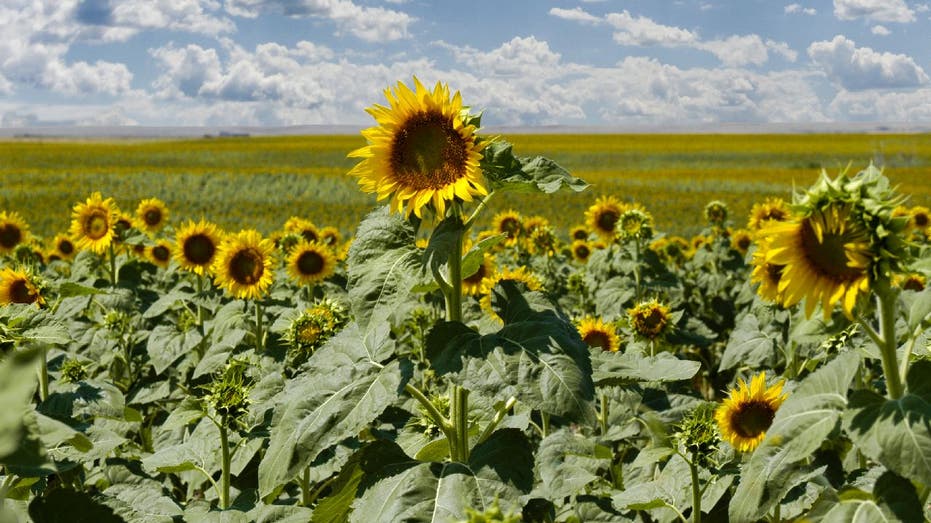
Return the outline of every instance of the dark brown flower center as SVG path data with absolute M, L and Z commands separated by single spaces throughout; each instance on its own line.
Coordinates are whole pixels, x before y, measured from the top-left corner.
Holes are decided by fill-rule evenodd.
M 161 210 L 154 208 L 150 208 L 144 213 L 143 218 L 147 225 L 153 227 L 158 225 L 162 222 L 163 216 Z
M 57 247 L 59 252 L 67 256 L 73 253 L 75 249 L 73 243 L 69 240 L 64 238 L 58 241 Z
M 158 245 L 152 248 L 152 254 L 153 258 L 161 262 L 169 261 L 170 256 L 170 251 L 168 247 L 162 245 Z
M 918 291 L 919 292 L 924 290 L 925 286 L 925 281 L 920 276 L 914 275 L 909 275 L 906 279 L 903 285 L 903 289 L 908 290 Z
M 27 304 L 35 302 L 38 298 L 38 294 L 33 290 L 26 280 L 22 279 L 16 279 L 10 283 L 9 291 L 10 297 L 12 303 Z
M 611 346 L 610 342 L 610 338 L 608 334 L 599 330 L 593 330 L 586 334 L 583 340 L 588 346 L 594 347 L 598 347 L 604 350 L 609 350 Z
M 649 338 L 654 338 L 661 333 L 667 324 L 668 318 L 664 311 L 654 305 L 637 311 L 634 318 L 634 326 L 638 333 Z
M 573 232 L 573 239 L 576 240 L 584 240 L 588 238 L 588 233 L 586 230 L 582 229 L 578 229 Z
M 264 272 L 264 259 L 261 253 L 251 247 L 237 251 L 231 258 L 229 264 L 229 276 L 238 283 L 244 285 L 253 285 L 259 281 Z
M 577 245 L 574 250 L 574 253 L 577 259 L 582 260 L 586 260 L 590 256 L 591 252 L 587 245 L 581 244 L 583 245 Z
M 848 266 L 847 248 L 844 246 L 852 240 L 849 236 L 829 230 L 822 230 L 822 241 L 819 241 L 809 218 L 802 221 L 800 231 L 802 252 L 812 269 L 820 275 L 830 278 L 835 281 L 853 281 L 863 276 L 864 269 Z
M 7 223 L 0 226 L 0 246 L 7 249 L 12 249 L 22 241 L 23 234 L 19 227 L 12 223 Z
M 931 218 L 927 213 L 920 212 L 913 215 L 914 224 L 919 228 L 923 229 L 927 227 L 931 222 Z
M 765 264 L 766 275 L 769 280 L 773 285 L 777 285 L 781 279 L 784 268 L 784 265 L 769 264 Z
M 85 235 L 92 240 L 98 240 L 103 237 L 108 233 L 110 225 L 107 213 L 102 209 L 95 209 L 88 214 L 84 219 L 82 228 Z
M 612 209 L 603 209 L 597 214 L 595 222 L 598 228 L 603 231 L 609 232 L 613 232 L 620 217 L 617 211 Z
M 210 237 L 205 234 L 193 234 L 184 241 L 182 250 L 186 260 L 191 263 L 200 266 L 205 266 L 211 262 L 216 252 L 216 246 Z
M 752 238 L 747 235 L 740 235 L 736 240 L 736 245 L 738 249 L 742 252 L 746 252 L 752 244 Z
M 310 228 L 306 228 L 300 232 L 301 236 L 308 242 L 315 242 L 319 240 L 319 234 L 314 229 Z
M 520 230 L 521 226 L 520 220 L 512 216 L 506 216 L 499 222 L 499 232 L 503 233 L 510 239 L 516 237 Z
M 451 119 L 434 110 L 420 112 L 409 117 L 395 134 L 391 145 L 390 166 L 395 179 L 407 187 L 417 190 L 442 188 L 463 177 L 466 171 L 469 150 L 468 143 L 454 127 Z
M 317 252 L 308 250 L 300 254 L 297 260 L 296 265 L 298 270 L 302 275 L 309 276 L 316 275 L 322 272 L 325 267 L 325 259 Z
M 754 438 L 765 432 L 771 425 L 775 414 L 775 410 L 768 402 L 756 400 L 740 403 L 731 415 L 731 424 L 735 433 L 744 438 Z

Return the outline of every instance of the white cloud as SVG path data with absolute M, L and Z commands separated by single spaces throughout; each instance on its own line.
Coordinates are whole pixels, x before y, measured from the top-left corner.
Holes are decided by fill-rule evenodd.
M 914 12 L 908 6 L 904 0 L 834 0 L 834 15 L 841 20 L 850 20 L 862 18 L 877 22 L 890 22 L 907 23 L 916 21 Z
M 123 26 L 140 30 L 157 28 L 215 36 L 222 34 L 234 32 L 236 28 L 233 22 L 228 18 L 212 16 L 209 12 L 218 9 L 218 4 L 210 0 L 119 0 L 111 12 L 112 23 L 107 25 Z
M 875 35 L 882 36 L 887 36 L 891 34 L 891 31 L 883 25 L 876 25 L 871 28 L 871 33 Z
M 567 20 L 597 25 L 604 22 L 602 19 L 591 14 L 579 7 L 572 8 L 574 9 L 551 8 L 549 12 L 550 15 Z
M 926 122 L 931 121 L 931 88 L 921 88 L 913 91 L 849 91 L 843 90 L 838 93 L 828 106 L 830 113 L 834 118 L 848 120 L 891 122 Z
M 916 4 L 915 9 L 915 11 L 919 13 L 923 13 L 931 11 L 931 5 L 930 5 L 926 3 L 924 4 Z
M 450 51 L 457 61 L 467 66 L 471 69 L 496 76 L 513 76 L 530 74 L 560 66 L 560 54 L 553 52 L 549 47 L 548 43 L 531 36 L 526 38 L 516 37 L 490 52 L 481 52 L 473 48 L 452 45 L 442 41 L 435 44 Z
M 797 3 L 793 3 L 785 6 L 783 11 L 787 14 L 802 14 L 810 16 L 813 16 L 817 14 L 817 10 L 814 8 L 806 8 Z
M 373 42 L 391 41 L 410 37 L 409 26 L 417 19 L 403 12 L 386 8 L 361 6 L 349 0 L 227 0 L 225 6 L 228 12 L 236 16 L 254 18 L 263 12 L 274 12 L 293 17 L 314 17 L 328 19 L 334 22 L 341 31 L 346 31 L 363 40 Z
M 98 93 L 117 94 L 129 91 L 133 75 L 124 64 L 101 61 L 92 64 L 82 61 L 71 64 L 66 64 L 60 61 L 52 61 L 46 65 L 42 78 L 42 86 L 63 94 L 78 95 L 89 93 Z
M 898 88 L 915 87 L 928 83 L 929 77 L 919 65 L 908 55 L 885 52 L 881 53 L 867 47 L 856 48 L 855 42 L 841 35 L 836 35 L 833 40 L 814 42 L 808 47 L 808 55 L 814 63 L 824 69 L 827 74 L 846 89 L 851 90 L 878 88 Z
M 721 40 L 717 40 L 699 43 L 696 47 L 712 53 L 725 65 L 734 66 L 749 64 L 761 65 L 768 60 L 767 47 L 758 35 L 734 35 Z
M 620 13 L 608 13 L 604 19 L 616 30 L 613 35 L 614 40 L 621 45 L 642 46 L 678 46 L 692 44 L 699 40 L 698 35 L 691 31 L 677 27 L 660 24 L 647 17 L 641 16 L 635 17 L 625 10 Z

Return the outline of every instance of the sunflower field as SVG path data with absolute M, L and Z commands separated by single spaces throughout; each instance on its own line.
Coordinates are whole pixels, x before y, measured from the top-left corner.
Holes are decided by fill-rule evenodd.
M 700 203 L 701 224 L 667 231 L 646 200 L 606 182 L 596 191 L 586 170 L 572 171 L 544 154 L 549 138 L 536 139 L 542 150 L 479 132 L 481 121 L 446 84 L 427 88 L 415 79 L 386 91 L 388 105 L 372 105 L 373 126 L 341 143 L 349 165 L 306 193 L 334 200 L 350 189 L 381 204 L 354 224 L 298 213 L 277 222 L 211 220 L 206 207 L 186 208 L 178 200 L 150 192 L 127 205 L 103 187 L 81 187 L 64 212 L 33 227 L 34 210 L 4 204 L 0 224 L 0 521 L 191 522 L 422 522 L 926 521 L 931 519 L 931 260 L 931 212 L 918 197 L 928 166 L 902 167 L 907 184 L 889 181 L 899 168 L 842 162 L 830 171 L 807 167 L 809 179 L 780 195 L 766 189 L 739 209 L 718 198 Z M 232 188 L 260 205 L 271 189 L 239 185 Z M 664 191 L 674 178 L 657 177 L 642 193 Z M 786 182 L 764 175 L 760 184 Z

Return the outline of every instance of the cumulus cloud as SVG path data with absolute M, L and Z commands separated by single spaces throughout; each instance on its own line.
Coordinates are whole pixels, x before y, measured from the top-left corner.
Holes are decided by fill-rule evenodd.
M 910 9 L 904 0 L 834 0 L 834 15 L 841 20 L 851 20 L 862 18 L 877 22 L 889 22 L 908 23 L 916 20 L 914 11 Z
M 880 36 L 887 36 L 891 34 L 891 31 L 883 25 L 876 25 L 871 28 L 872 34 Z
M 840 91 L 830 103 L 828 107 L 830 116 L 838 119 L 860 121 L 911 122 L 926 122 L 931 121 L 931 88 L 921 88 L 913 91 L 879 91 L 875 90 L 863 91 Z
M 409 26 L 417 19 L 401 11 L 379 7 L 361 6 L 349 0 L 226 0 L 226 9 L 231 15 L 253 18 L 264 12 L 273 12 L 292 17 L 312 17 L 328 19 L 334 22 L 338 28 L 366 41 L 375 42 L 397 40 L 410 37 Z
M 857 48 L 855 42 L 837 34 L 831 41 L 821 41 L 812 43 L 808 49 L 808 55 L 813 62 L 820 67 L 833 79 L 846 89 L 853 90 L 880 88 L 900 88 L 915 87 L 928 83 L 929 77 L 921 67 L 908 55 L 874 51 L 868 47 Z
M 810 16 L 813 16 L 817 14 L 817 10 L 814 8 L 808 8 L 804 7 L 797 3 L 793 3 L 785 6 L 783 11 L 787 14 L 802 14 Z
M 602 24 L 604 20 L 587 12 L 580 7 L 576 7 L 572 9 L 551 8 L 549 12 L 550 15 L 567 20 L 595 25 Z
M 605 19 L 615 30 L 613 37 L 616 42 L 622 45 L 643 46 L 657 45 L 662 46 L 677 46 L 693 44 L 699 40 L 698 35 L 691 31 L 677 27 L 660 24 L 647 17 L 641 16 L 634 17 L 625 9 L 620 13 L 610 13 L 606 15 Z

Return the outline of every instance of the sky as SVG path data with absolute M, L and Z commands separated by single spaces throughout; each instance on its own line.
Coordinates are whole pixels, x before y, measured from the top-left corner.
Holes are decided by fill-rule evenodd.
M 225 126 L 372 125 L 365 108 L 385 101 L 384 89 L 416 77 L 428 85 L 445 82 L 476 112 L 483 111 L 483 125 L 704 125 L 718 123 L 931 122 L 931 0 L 672 0 L 477 0 L 455 1 L 391 0 L 0 0 L 0 127 L 55 125 Z

